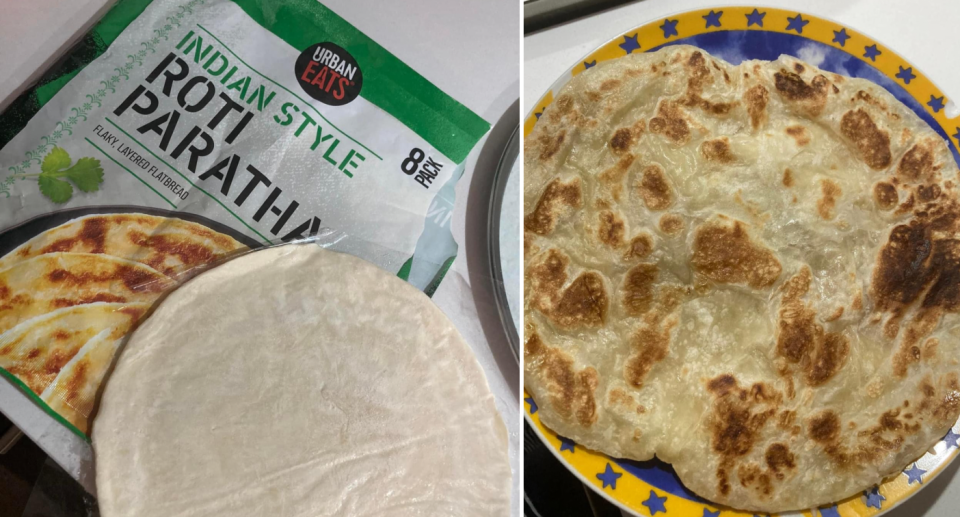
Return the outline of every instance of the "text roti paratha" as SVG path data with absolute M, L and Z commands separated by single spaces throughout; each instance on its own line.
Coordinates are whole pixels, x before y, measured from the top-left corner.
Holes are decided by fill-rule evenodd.
M 542 423 L 579 443 L 614 456 L 644 460 L 656 456 L 672 464 L 686 485 L 711 501 L 766 513 L 829 504 L 868 488 L 923 454 L 956 422 L 960 411 L 960 254 L 957 167 L 944 141 L 910 110 L 874 83 L 825 72 L 787 56 L 775 62 L 747 61 L 735 67 L 690 46 L 678 46 L 601 63 L 571 80 L 546 110 L 525 143 L 525 385 L 539 404 Z
M 497 516 L 509 514 L 510 482 L 506 432 L 483 374 L 470 349 L 447 318 L 423 293 L 392 275 L 360 259 L 307 244 L 276 247 L 242 256 L 203 274 L 171 293 L 130 337 L 105 388 L 93 432 L 100 509 L 104 517 L 197 516 Z

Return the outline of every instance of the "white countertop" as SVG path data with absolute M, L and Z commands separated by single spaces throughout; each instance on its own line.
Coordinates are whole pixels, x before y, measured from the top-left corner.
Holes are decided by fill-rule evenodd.
M 803 12 L 833 20 L 875 38 L 907 59 L 930 78 L 949 99 L 960 99 L 960 68 L 957 56 L 957 24 L 960 20 L 960 1 L 915 0 L 907 2 L 892 0 L 807 0 L 803 2 L 780 0 L 763 0 L 757 5 L 787 9 L 799 9 Z M 581 58 L 611 38 L 629 29 L 684 11 L 729 5 L 745 5 L 749 3 L 717 0 L 648 0 L 633 3 L 529 35 L 524 38 L 524 75 L 522 112 L 525 116 L 556 79 Z M 960 513 L 960 460 L 954 462 L 922 491 L 890 512 L 884 517 L 957 517 Z M 948 114 L 958 115 L 956 105 L 948 106 Z
M 404 2 L 387 2 L 379 0 L 326 0 L 322 2 L 368 35 L 450 95 L 494 125 L 519 96 L 520 24 L 517 0 L 411 0 Z M 489 314 L 495 304 L 489 287 L 474 284 L 490 279 L 473 271 L 486 269 L 486 257 L 470 252 L 475 235 L 467 235 L 467 221 L 478 217 L 467 212 L 485 210 L 485 203 L 468 201 L 476 164 L 486 141 L 482 140 L 467 159 L 466 170 L 456 188 L 457 204 L 450 228 L 461 249 L 455 262 L 433 298 L 473 347 L 497 399 L 497 405 L 510 433 L 510 457 L 514 479 L 514 515 L 519 515 L 519 456 L 520 452 L 519 373 L 515 361 L 512 370 L 504 355 L 511 355 L 506 340 L 492 334 L 489 327 L 481 325 L 478 314 Z M 0 22 L 0 110 L 7 105 L 109 8 L 114 0 L 0 0 L 4 12 Z M 90 468 L 88 447 L 63 427 L 53 421 L 5 381 L 0 381 L 0 407 L 28 434 L 70 471 Z M 494 177 L 484 170 L 484 177 Z

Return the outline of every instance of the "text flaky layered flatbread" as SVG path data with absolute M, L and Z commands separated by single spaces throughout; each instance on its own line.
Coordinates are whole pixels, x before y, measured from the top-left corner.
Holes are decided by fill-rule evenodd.
M 25 320 L 63 308 L 87 303 L 104 302 L 116 303 L 139 302 L 151 303 L 165 291 L 173 287 L 175 282 L 150 267 L 143 264 L 107 255 L 82 253 L 51 253 L 19 261 L 0 271 L 0 334 Z
M 245 246 L 228 236 L 214 231 L 202 225 L 176 218 L 159 217 L 136 213 L 95 215 L 81 217 L 47 231 L 28 241 L 0 259 L 0 270 L 18 261 L 46 253 L 71 252 L 106 254 L 142 263 L 168 276 L 176 276 L 198 266 L 206 265 L 236 250 L 245 249 Z
M 673 464 L 684 484 L 710 500 L 735 507 L 766 512 L 807 508 L 834 502 L 872 486 L 926 452 L 957 420 L 960 409 L 960 250 L 956 163 L 942 139 L 905 106 L 872 82 L 833 75 L 786 56 L 775 62 L 747 61 L 735 67 L 692 47 L 680 46 L 601 63 L 566 84 L 525 142 L 525 384 L 538 403 L 543 424 L 585 446 L 616 456 L 644 460 L 655 456 Z
M 114 340 L 122 338 L 148 309 L 151 304 L 143 303 L 109 303 L 99 302 L 60 309 L 26 321 L 0 335 L 0 366 L 23 381 L 33 392 L 39 395 L 52 383 L 62 369 L 90 339 L 107 329 L 111 329 L 109 336 Z

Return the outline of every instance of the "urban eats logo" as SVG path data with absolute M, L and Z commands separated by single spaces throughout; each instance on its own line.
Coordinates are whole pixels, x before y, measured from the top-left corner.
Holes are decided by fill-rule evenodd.
M 295 65 L 295 72 L 301 88 L 311 97 L 329 105 L 338 106 L 344 105 L 354 100 L 359 94 L 362 88 L 363 76 L 357 62 L 346 50 L 330 42 L 313 44 L 303 51 L 297 59 Z

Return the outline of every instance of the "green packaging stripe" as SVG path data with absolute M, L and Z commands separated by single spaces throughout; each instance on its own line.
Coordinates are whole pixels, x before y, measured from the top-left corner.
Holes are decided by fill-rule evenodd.
M 342 18 L 315 0 L 232 0 L 256 22 L 298 50 L 323 41 L 331 41 L 347 50 L 358 62 L 365 75 L 361 96 L 396 118 L 454 162 L 461 163 L 480 138 L 488 131 L 490 124 L 438 88 Z M 102 54 L 121 32 L 147 8 L 152 0 L 120 0 L 94 28 L 77 49 L 69 54 L 53 73 L 47 75 L 35 89 L 26 93 L 23 100 L 10 108 L 17 114 L 7 114 L 19 122 L 0 138 L 0 147 L 13 137 L 29 119 L 87 64 Z M 13 123 L 5 120 L 2 125 Z

